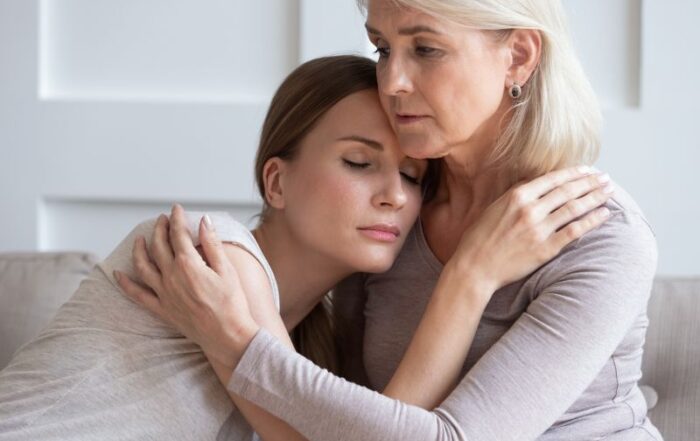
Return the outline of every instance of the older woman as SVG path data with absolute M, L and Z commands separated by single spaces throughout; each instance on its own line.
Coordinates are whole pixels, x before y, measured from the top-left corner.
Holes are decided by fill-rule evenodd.
M 387 387 L 402 357 L 417 357 L 432 346 L 448 346 L 462 352 L 459 311 L 446 312 L 441 340 L 410 342 L 442 271 L 486 290 L 499 288 L 486 307 L 455 388 L 432 412 L 402 403 L 329 374 L 287 348 L 264 329 L 251 325 L 242 307 L 237 314 L 209 313 L 220 326 L 204 326 L 194 318 L 208 296 L 191 281 L 185 293 L 158 292 L 166 300 L 193 313 L 179 315 L 176 325 L 232 370 L 227 389 L 282 419 L 310 440 L 591 440 L 661 440 L 661 436 L 646 416 L 646 403 L 637 385 L 647 324 L 646 307 L 657 259 L 655 237 L 636 203 L 620 188 L 606 205 L 610 218 L 603 226 L 564 249 L 556 258 L 519 280 L 495 280 L 487 274 L 471 274 L 468 263 L 485 257 L 500 236 L 514 234 L 508 211 L 497 217 L 487 207 L 507 197 L 522 204 L 518 214 L 524 223 L 536 222 L 548 213 L 531 207 L 541 198 L 527 191 L 505 192 L 518 180 L 529 179 L 563 166 L 592 163 L 597 156 L 599 141 L 599 112 L 594 95 L 573 52 L 559 0 L 369 0 L 360 4 L 367 9 L 367 31 L 380 57 L 377 72 L 381 102 L 405 154 L 417 158 L 441 158 L 442 172 L 436 195 L 425 207 L 395 264 L 387 274 L 353 276 L 335 290 L 336 310 L 346 326 L 342 337 L 345 377 L 379 391 Z M 576 183 L 552 192 L 577 193 Z M 421 388 L 416 386 L 410 402 L 421 402 Z M 422 371 L 431 371 L 435 359 L 427 356 Z M 541 235 L 557 234 L 554 227 Z

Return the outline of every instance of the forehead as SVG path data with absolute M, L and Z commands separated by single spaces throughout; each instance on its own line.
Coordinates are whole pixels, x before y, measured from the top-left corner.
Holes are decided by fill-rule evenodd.
M 398 33 L 402 30 L 409 30 L 418 27 L 426 27 L 440 34 L 450 34 L 464 28 L 451 21 L 444 18 L 435 16 L 416 9 L 401 5 L 392 0 L 369 0 L 367 10 L 367 21 L 366 25 L 369 31 L 377 31 L 383 34 L 394 33 Z
M 382 143 L 391 143 L 395 137 L 386 115 L 381 107 L 377 90 L 367 90 L 356 92 L 343 98 L 326 112 L 320 119 L 312 131 L 312 137 L 325 142 L 330 142 L 342 136 L 355 135 L 371 136 Z

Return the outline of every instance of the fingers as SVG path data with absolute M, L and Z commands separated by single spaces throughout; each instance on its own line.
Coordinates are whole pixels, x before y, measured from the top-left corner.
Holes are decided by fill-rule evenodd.
M 214 227 L 208 215 L 206 215 L 200 220 L 199 227 L 199 235 L 205 259 L 213 270 L 220 275 L 222 275 L 228 270 L 228 259 L 223 248 L 223 244 L 222 243 L 216 234 Z
M 202 261 L 194 245 L 187 223 L 184 210 L 178 203 L 172 206 L 170 221 L 169 237 L 172 248 L 175 255 L 184 255 L 195 259 L 192 261 Z
M 549 215 L 545 221 L 548 231 L 554 232 L 570 222 L 577 220 L 582 216 L 601 206 L 610 199 L 613 193 L 613 189 L 610 185 L 590 192 L 579 198 L 569 201 Z
M 610 211 L 604 206 L 593 211 L 582 218 L 567 225 L 559 231 L 553 234 L 551 239 L 554 246 L 557 250 L 557 253 L 567 245 L 572 242 L 582 237 L 582 236 L 596 228 L 606 221 L 610 216 Z
M 593 170 L 587 166 L 577 166 L 554 171 L 548 173 L 520 186 L 516 191 L 519 193 L 519 197 L 523 199 L 523 203 L 536 200 L 558 187 L 566 183 L 592 174 Z
M 149 250 L 152 257 L 161 272 L 170 268 L 173 262 L 174 258 L 173 252 L 169 242 L 169 221 L 167 216 L 161 214 L 156 223 L 153 233 Z
M 572 210 L 576 215 L 568 219 L 571 220 L 582 215 L 594 207 L 585 208 L 580 202 L 582 197 L 588 194 L 603 189 L 603 195 L 611 195 L 613 188 L 608 174 L 594 174 L 568 182 L 557 187 L 537 201 L 535 209 L 538 213 L 537 214 L 543 218 L 561 207 L 566 206 L 567 211 Z M 597 206 L 607 199 L 603 199 Z
M 151 260 L 148 254 L 145 238 L 142 236 L 137 237 L 133 247 L 132 253 L 133 265 L 137 274 L 146 285 L 157 292 L 162 292 L 162 276 L 159 270 Z
M 153 313 L 165 320 L 167 319 L 158 298 L 152 290 L 142 287 L 128 277 L 127 275 L 115 270 L 113 274 L 123 292 L 136 303 L 144 307 Z

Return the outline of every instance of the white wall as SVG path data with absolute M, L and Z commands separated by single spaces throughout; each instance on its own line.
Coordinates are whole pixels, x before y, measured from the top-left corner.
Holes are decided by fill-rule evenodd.
M 258 209 L 251 168 L 259 129 L 268 101 L 283 76 L 299 63 L 319 55 L 344 52 L 369 53 L 360 15 L 351 0 L 260 0 L 253 2 L 218 0 L 0 0 L 0 251 L 86 249 L 104 256 L 137 221 L 168 209 L 172 201 L 183 202 L 187 208 L 227 210 L 246 222 Z M 692 20 L 700 15 L 700 3 L 689 0 L 565 0 L 581 57 L 603 104 L 606 120 L 603 155 L 598 164 L 633 194 L 645 210 L 657 233 L 661 254 L 659 273 L 670 275 L 700 275 L 700 237 L 694 228 L 700 224 L 700 203 L 694 193 L 700 190 L 700 176 L 692 170 L 700 160 L 700 143 L 694 131 L 700 92 L 696 79 L 700 66 L 695 47 L 700 41 L 700 30 Z

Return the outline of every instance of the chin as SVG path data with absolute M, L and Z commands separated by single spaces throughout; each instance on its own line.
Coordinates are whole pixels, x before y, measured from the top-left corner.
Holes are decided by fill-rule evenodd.
M 431 137 L 426 134 L 416 133 L 404 133 L 398 135 L 398 138 L 401 151 L 406 155 L 415 159 L 435 159 L 442 158 L 448 152 L 444 152 L 442 146 L 431 139 Z
M 396 258 L 395 253 L 387 253 L 384 255 L 380 255 L 377 253 L 371 256 L 367 256 L 359 262 L 357 272 L 372 273 L 383 273 L 389 270 L 392 266 Z

